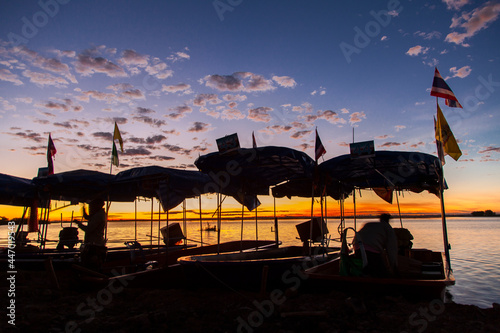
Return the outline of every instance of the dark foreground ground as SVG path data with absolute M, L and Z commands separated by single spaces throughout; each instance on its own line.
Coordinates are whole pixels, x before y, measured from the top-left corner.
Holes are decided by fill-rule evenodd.
M 425 301 L 410 301 L 398 296 L 351 295 L 337 291 L 319 292 L 282 290 L 278 289 L 262 294 L 255 292 L 233 290 L 226 288 L 131 289 L 122 287 L 126 282 L 112 284 L 100 289 L 83 289 L 75 285 L 61 283 L 62 290 L 47 288 L 45 272 L 18 273 L 14 297 L 9 296 L 9 287 L 5 284 L 6 276 L 2 273 L 0 285 L 2 304 L 0 332 L 352 332 L 500 332 L 500 305 L 496 304 L 485 310 L 474 306 L 451 303 L 444 303 L 439 300 Z M 7 322 L 11 319 L 4 313 L 10 299 L 15 299 L 15 327 Z

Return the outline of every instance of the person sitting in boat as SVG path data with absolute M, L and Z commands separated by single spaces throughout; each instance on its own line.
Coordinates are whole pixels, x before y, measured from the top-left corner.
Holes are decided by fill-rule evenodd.
M 83 210 L 83 216 L 88 222 L 86 226 L 79 221 L 77 221 L 78 227 L 85 232 L 84 243 L 89 244 L 100 245 L 105 246 L 104 231 L 106 224 L 106 216 L 104 208 L 104 200 L 99 198 L 92 200 L 89 204 L 89 214 L 86 213 L 85 208 Z
M 361 258 L 360 247 L 360 241 L 363 244 L 367 259 L 367 264 L 362 273 L 375 277 L 386 277 L 396 273 L 397 265 L 398 245 L 396 236 L 389 222 L 392 215 L 384 213 L 380 215 L 380 221 L 366 223 L 356 234 L 353 241 L 353 245 L 355 250 L 355 256 Z M 384 253 L 387 255 L 388 266 L 387 268 L 386 259 Z

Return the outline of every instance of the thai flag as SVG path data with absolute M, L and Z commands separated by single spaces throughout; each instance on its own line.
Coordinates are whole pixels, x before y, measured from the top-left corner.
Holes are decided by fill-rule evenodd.
M 444 103 L 450 107 L 457 107 L 462 108 L 461 104 L 458 101 L 451 89 L 442 77 L 439 72 L 437 68 L 435 68 L 435 72 L 433 81 L 430 95 L 443 98 L 447 101 Z
M 317 161 L 320 157 L 326 153 L 326 151 L 323 145 L 316 129 L 316 133 L 315 152 L 315 160 Z

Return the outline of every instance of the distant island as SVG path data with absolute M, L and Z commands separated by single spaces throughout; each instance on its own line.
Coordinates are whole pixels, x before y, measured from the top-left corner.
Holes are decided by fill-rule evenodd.
M 476 217 L 479 216 L 496 216 L 496 213 L 490 210 L 486 210 L 484 211 L 475 211 L 471 213 L 471 215 Z

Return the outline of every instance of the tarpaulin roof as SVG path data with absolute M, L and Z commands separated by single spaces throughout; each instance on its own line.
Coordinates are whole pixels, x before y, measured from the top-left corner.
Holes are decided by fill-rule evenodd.
M 75 202 L 87 202 L 97 198 L 107 199 L 109 194 L 112 201 L 134 201 L 135 197 L 124 195 L 120 193 L 114 196 L 110 196 L 110 184 L 115 176 L 108 174 L 96 171 L 80 169 L 53 174 L 45 177 L 37 177 L 33 179 L 33 183 L 37 186 L 41 198 L 46 199 L 61 200 Z
M 418 152 L 377 151 L 373 157 L 352 158 L 348 155 L 339 156 L 326 161 L 319 165 L 320 176 L 327 189 L 327 194 L 337 199 L 352 192 L 353 188 L 386 188 L 398 190 L 409 190 L 415 192 L 426 190 L 435 194 L 439 193 L 440 186 L 441 164 L 438 158 L 432 155 Z
M 6 205 L 17 206 L 30 206 L 36 194 L 36 189 L 34 185 L 31 180 L 8 175 L 0 173 L 0 204 Z
M 409 190 L 415 192 L 426 190 L 437 195 L 439 191 L 439 176 L 441 172 L 441 165 L 439 159 L 432 155 L 418 152 L 376 151 L 375 156 L 354 158 L 347 154 L 335 157 L 320 164 L 317 169 L 315 196 L 319 196 L 326 185 L 326 194 L 336 199 L 345 198 L 356 188 L 383 188 L 399 190 Z M 273 188 L 273 197 L 290 197 L 295 196 L 310 197 L 312 192 L 312 177 L 307 179 L 295 180 L 282 184 Z
M 201 156 L 195 161 L 195 165 L 203 172 L 210 176 L 220 192 L 226 194 L 231 195 L 240 202 L 248 200 L 242 200 L 242 196 L 255 196 L 258 194 L 269 195 L 269 187 L 291 179 L 304 178 L 311 177 L 314 169 L 314 161 L 305 153 L 286 147 L 267 146 L 256 148 L 240 148 L 222 153 L 216 152 Z
M 164 209 L 167 210 L 175 207 L 185 199 L 194 197 L 215 190 L 209 186 L 211 180 L 209 176 L 198 171 L 183 170 L 154 166 L 149 166 L 145 167 L 140 167 L 122 171 L 115 176 L 111 184 L 111 194 L 122 193 L 135 196 L 154 197 L 159 198 Z

